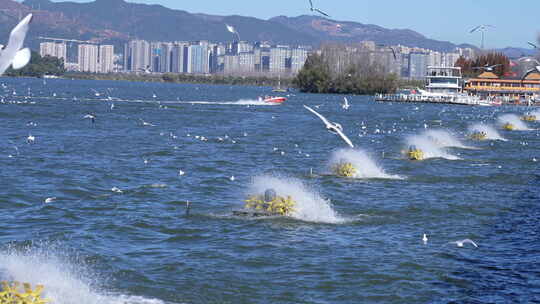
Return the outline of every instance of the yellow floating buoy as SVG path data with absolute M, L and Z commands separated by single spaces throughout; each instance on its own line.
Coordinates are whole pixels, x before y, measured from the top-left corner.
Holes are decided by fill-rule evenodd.
M 422 150 L 418 149 L 413 149 L 408 151 L 408 158 L 411 160 L 423 160 L 424 158 L 424 154 Z
M 513 124 L 509 123 L 505 123 L 503 126 L 504 129 L 510 131 L 511 131 L 515 130 L 515 126 Z
M 6 281 L 2 281 L 1 284 L 2 288 L 0 290 L 0 304 L 44 304 L 50 302 L 50 300 L 42 298 L 41 293 L 43 292 L 44 286 L 38 284 L 34 290 L 31 285 L 27 283 L 22 284 L 24 292 L 20 292 L 21 283 L 15 282 L 10 283 Z
M 473 141 L 474 140 L 482 141 L 487 139 L 487 135 L 486 132 L 475 132 L 470 135 L 470 137 Z
M 521 120 L 526 121 L 533 122 L 537 121 L 537 117 L 535 115 L 527 114 L 529 115 L 525 115 L 521 117 Z
M 277 196 L 271 201 L 267 203 L 264 199 L 265 196 L 255 195 L 253 196 L 249 196 L 245 201 L 245 209 L 248 209 L 266 212 L 271 215 L 290 216 L 294 212 L 295 202 L 290 196 L 285 197 Z
M 357 169 L 349 162 L 344 162 L 346 163 L 341 163 L 335 166 L 334 168 L 334 172 L 337 176 L 350 178 L 355 176 L 357 173 Z

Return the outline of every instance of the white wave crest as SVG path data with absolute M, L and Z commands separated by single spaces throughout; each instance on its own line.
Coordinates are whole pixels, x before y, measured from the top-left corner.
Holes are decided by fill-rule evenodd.
M 470 133 L 481 132 L 485 132 L 487 139 L 492 140 L 508 141 L 506 140 L 508 139 L 503 138 L 494 127 L 485 124 L 479 123 L 478 123 L 469 127 L 468 129 Z
M 353 178 L 365 179 L 369 178 L 392 179 L 405 179 L 398 175 L 391 175 L 386 173 L 371 159 L 367 153 L 361 150 L 355 149 L 341 149 L 333 152 L 328 165 L 328 170 L 331 171 L 337 165 L 345 161 L 352 164 L 358 171 Z
M 293 178 L 279 177 L 263 175 L 254 178 L 252 183 L 247 192 L 248 195 L 264 193 L 268 189 L 274 189 L 279 196 L 291 196 L 295 202 L 295 210 L 292 215 L 292 217 L 303 221 L 335 224 L 344 223 L 346 220 L 339 216 L 333 209 L 329 201 L 320 196 L 317 192 L 309 188 L 299 180 Z
M 160 304 L 165 302 L 160 300 L 128 295 L 108 293 L 100 291 L 98 275 L 92 272 L 88 266 L 82 261 L 74 261 L 57 253 L 64 251 L 59 246 L 42 244 L 38 247 L 19 249 L 9 248 L 0 252 L 0 280 L 16 281 L 29 283 L 34 286 L 39 284 L 44 285 L 43 297 L 49 299 L 56 304 L 118 304 L 122 303 L 137 304 Z

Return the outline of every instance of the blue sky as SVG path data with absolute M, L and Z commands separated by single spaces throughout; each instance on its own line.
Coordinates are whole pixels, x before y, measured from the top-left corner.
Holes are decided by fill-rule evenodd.
M 333 19 L 343 21 L 354 21 L 362 23 L 374 24 L 389 28 L 408 28 L 416 31 L 430 38 L 458 43 L 470 43 L 480 46 L 481 33 L 469 34 L 469 30 L 479 24 L 492 24 L 497 27 L 486 34 L 486 48 L 499 48 L 508 46 L 521 47 L 527 47 L 527 41 L 535 41 L 540 31 L 540 21 L 538 17 L 540 10 L 540 0 L 417 0 L 313 0 L 316 6 L 330 14 Z M 265 19 L 279 15 L 296 16 L 309 13 L 309 0 L 232 0 L 228 1 L 218 0 L 198 0 L 194 1 L 176 0 L 127 0 L 133 2 L 151 4 L 159 4 L 172 8 L 185 10 L 194 13 L 202 13 L 224 15 L 230 15 L 234 14 L 255 17 Z M 71 0 L 77 2 L 91 2 L 88 0 Z M 58 3 L 64 0 L 53 0 Z

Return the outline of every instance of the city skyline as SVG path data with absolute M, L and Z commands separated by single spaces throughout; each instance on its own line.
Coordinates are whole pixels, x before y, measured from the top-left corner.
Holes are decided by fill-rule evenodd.
M 497 48 L 512 47 L 527 48 L 527 41 L 536 41 L 540 28 L 532 28 L 535 12 L 540 10 L 540 2 L 529 3 L 525 5 L 508 5 L 507 1 L 497 0 L 489 1 L 489 8 L 487 1 L 479 1 L 457 0 L 451 3 L 451 7 L 446 3 L 433 3 L 433 1 L 421 0 L 415 1 L 414 5 L 406 1 L 356 1 L 344 0 L 341 6 L 332 5 L 329 1 L 319 0 L 316 5 L 327 10 L 333 20 L 342 21 L 352 21 L 367 24 L 373 24 L 388 28 L 409 29 L 416 31 L 429 38 L 438 40 L 447 41 L 457 44 L 468 43 L 479 47 L 481 38 L 480 33 L 469 33 L 471 29 L 480 24 L 492 24 L 497 26 L 486 34 L 486 48 Z M 234 15 L 251 16 L 266 19 L 280 15 L 293 16 L 311 14 L 308 1 L 297 1 L 292 3 L 281 0 L 277 0 L 270 3 L 257 3 L 243 0 L 237 1 L 232 5 L 228 2 L 223 3 L 206 0 L 185 3 L 169 0 L 130 0 L 127 2 L 150 4 L 160 4 L 169 8 L 183 10 L 193 13 L 200 13 L 222 15 Z M 74 2 L 92 2 L 88 0 L 74 0 Z M 448 11 L 455 7 L 456 12 Z M 391 2 L 392 9 L 387 9 Z M 53 2 L 65 2 L 59 0 Z

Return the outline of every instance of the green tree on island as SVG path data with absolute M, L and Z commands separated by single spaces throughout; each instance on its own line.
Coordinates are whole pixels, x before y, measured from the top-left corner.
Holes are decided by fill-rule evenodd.
M 312 93 L 359 94 L 357 95 L 394 92 L 400 84 L 398 76 L 394 74 L 389 73 L 382 64 L 373 59 L 369 50 L 365 50 L 360 47 L 349 47 L 342 45 L 326 45 L 318 52 L 309 55 L 303 68 L 293 80 L 293 85 L 303 92 Z

